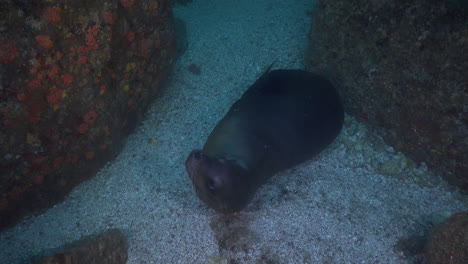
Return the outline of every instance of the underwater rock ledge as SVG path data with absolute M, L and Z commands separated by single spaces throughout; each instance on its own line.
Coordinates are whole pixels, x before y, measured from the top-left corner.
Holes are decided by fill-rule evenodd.
M 6 0 L 0 4 L 0 15 L 3 21 L 0 33 L 0 143 L 0 230 L 13 225 L 26 216 L 43 210 L 62 200 L 75 185 L 95 175 L 101 166 L 117 155 L 127 134 L 138 124 L 151 101 L 160 94 L 162 85 L 169 73 L 176 53 L 175 34 L 171 7 L 168 0 L 152 0 L 136 1 L 132 0 L 82 1 L 20 1 Z
M 314 10 L 307 64 L 311 70 L 323 73 L 335 81 L 338 85 L 347 111 L 368 123 L 380 133 L 388 143 L 398 150 L 407 154 L 417 162 L 425 162 L 428 167 L 438 172 L 451 184 L 468 192 L 468 118 L 466 107 L 468 100 L 468 76 L 466 72 L 468 65 L 468 11 L 458 1 L 424 1 L 420 0 L 402 1 L 374 1 L 318 0 Z

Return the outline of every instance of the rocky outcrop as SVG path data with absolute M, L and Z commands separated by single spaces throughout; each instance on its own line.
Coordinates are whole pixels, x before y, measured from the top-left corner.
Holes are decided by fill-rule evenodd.
M 468 73 L 468 9 L 458 1 L 413 0 L 409 1 L 396 1 L 382 0 L 376 1 L 318 0 L 315 8 L 310 36 L 310 46 L 307 64 L 311 70 L 324 73 L 336 81 L 340 89 L 347 111 L 367 122 L 379 131 L 388 143 L 417 161 L 426 163 L 429 168 L 435 169 L 452 184 L 468 191 L 468 108 Z
M 468 212 L 464 212 L 456 214 L 435 228 L 425 249 L 425 259 L 427 264 L 451 263 L 458 264 L 468 263 Z
M 55 0 L 27 1 L 5 0 L 0 3 L 0 209 L 0 229 L 10 226 L 26 215 L 45 209 L 59 201 L 77 184 L 93 176 L 98 169 L 118 153 L 123 139 L 138 123 L 148 105 L 161 91 L 161 87 L 170 70 L 176 50 L 172 13 L 168 0 L 121 0 L 89 1 Z

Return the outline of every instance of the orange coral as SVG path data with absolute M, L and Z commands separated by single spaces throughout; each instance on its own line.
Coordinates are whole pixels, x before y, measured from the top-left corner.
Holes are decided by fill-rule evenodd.
M 17 94 L 17 98 L 20 102 L 24 102 L 28 100 L 28 98 L 27 94 L 23 92 L 24 93 L 21 93 Z
M 85 56 L 83 56 L 79 58 L 76 63 L 79 65 L 86 64 L 88 60 L 89 59 Z
M 110 129 L 108 125 L 105 125 L 103 128 L 104 133 L 106 137 L 110 135 Z
M 105 94 L 105 93 L 107 89 L 106 85 L 104 84 L 103 83 L 100 87 L 99 94 L 101 95 Z
M 56 157 L 55 159 L 54 157 L 53 164 L 53 165 L 55 169 L 59 168 L 63 160 L 63 157 Z
M 135 40 L 135 33 L 133 31 L 129 31 L 126 35 L 125 37 L 127 41 L 131 42 Z
M 78 163 L 79 157 L 77 154 L 69 154 L 65 157 L 65 161 L 69 163 L 75 164 L 77 161 Z
M 130 8 L 135 6 L 135 1 L 133 0 L 120 0 L 120 4 L 124 7 L 126 8 Z
M 30 90 L 34 90 L 41 87 L 41 80 L 37 79 L 32 80 L 30 83 L 29 81 L 28 88 Z
M 114 24 L 117 18 L 117 14 L 113 12 L 109 11 L 104 11 L 103 14 L 103 18 L 105 23 L 110 24 Z
M 73 75 L 69 73 L 61 75 L 61 79 L 64 84 L 68 86 L 72 84 L 73 82 Z
M 157 11 L 159 6 L 158 3 L 159 2 L 153 1 L 151 3 L 150 1 L 149 10 L 153 11 L 153 13 L 157 13 L 155 12 Z
M 11 63 L 18 57 L 19 53 L 19 52 L 14 42 L 12 42 L 7 40 L 3 40 L 1 41 L 0 42 L 0 64 L 7 64 Z
M 85 153 L 85 158 L 89 160 L 93 159 L 95 155 L 94 151 L 90 151 Z
M 7 119 L 3 121 L 3 124 L 6 126 L 10 126 L 14 125 L 18 123 L 16 120 Z
M 40 122 L 41 121 L 41 117 L 39 116 L 31 116 L 30 115 L 29 120 L 32 124 L 36 124 Z
M 49 23 L 59 23 L 61 20 L 61 14 L 62 10 L 60 8 L 56 7 L 51 7 L 53 8 L 47 8 L 44 12 L 43 16 L 44 20 L 48 22 Z
M 61 100 L 63 96 L 63 92 L 62 89 L 58 88 L 54 88 L 56 89 L 51 90 L 47 96 L 46 97 L 48 103 L 53 104 L 54 104 Z
M 38 156 L 34 158 L 33 163 L 37 164 L 41 164 L 45 159 L 46 161 L 46 157 L 41 155 L 38 155 Z
M 100 26 L 97 24 L 96 24 L 92 26 L 87 29 L 87 33 L 92 35 L 95 36 L 99 33 L 100 29 Z
M 44 179 L 44 175 L 40 174 L 38 174 L 34 176 L 32 181 L 34 182 L 32 183 L 39 184 L 43 183 Z
M 89 123 L 87 124 L 92 125 L 96 122 L 97 117 L 97 113 L 93 110 L 90 110 L 83 118 L 85 123 Z
M 98 45 L 97 41 L 93 35 L 89 34 L 87 34 L 85 40 L 86 44 L 91 48 L 89 49 L 96 50 L 97 50 L 99 45 Z
M 15 186 L 8 194 L 9 198 L 12 200 L 18 200 L 21 196 L 28 188 L 28 186 L 26 185 L 17 185 L 19 186 Z
M 8 208 L 8 200 L 5 198 L 1 200 L 0 203 L 0 210 L 4 210 Z
M 141 40 L 140 47 L 140 51 L 142 55 L 148 54 L 147 53 L 149 49 L 152 45 L 153 44 L 153 40 L 149 38 Z
M 61 59 L 63 55 L 60 51 L 57 51 L 55 55 L 56 56 L 56 60 L 61 60 Z
M 87 47 L 83 45 L 81 45 L 79 49 L 80 52 L 85 54 L 89 52 L 89 51 L 88 47 Z
M 85 39 L 86 43 L 91 49 L 96 50 L 98 47 L 97 41 L 96 41 L 95 37 L 89 34 L 87 34 Z
M 86 44 L 91 50 L 95 50 L 98 49 L 99 45 L 95 37 L 96 37 L 100 30 L 100 29 L 99 25 L 95 24 L 97 25 L 92 26 L 87 29 L 87 33 L 85 39 Z
M 49 36 L 45 35 L 37 35 L 35 38 L 36 40 L 43 48 L 48 49 L 52 48 L 53 47 L 53 43 Z
M 34 124 L 35 124 L 41 121 L 41 115 L 47 108 L 48 107 L 47 102 L 44 97 L 45 97 L 42 91 L 39 91 L 39 93 L 36 89 L 31 95 L 31 99 L 28 105 L 27 106 L 27 110 L 29 114 L 29 121 Z
M 60 69 L 58 65 L 56 64 L 54 64 L 50 70 L 48 74 L 49 79 L 55 79 Z
M 80 124 L 80 125 L 78 129 L 78 132 L 81 134 L 85 134 L 88 130 L 89 129 L 89 125 L 87 123 L 84 123 Z

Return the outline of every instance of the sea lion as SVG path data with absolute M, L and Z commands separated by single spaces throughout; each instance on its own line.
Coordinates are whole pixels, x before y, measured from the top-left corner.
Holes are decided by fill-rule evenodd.
M 224 117 L 216 126 L 209 136 L 202 150 L 192 150 L 185 163 L 188 174 L 200 199 L 216 210 L 226 213 L 238 211 L 244 208 L 252 198 L 258 187 L 277 172 L 289 168 L 309 159 L 320 152 L 336 138 L 342 127 L 344 116 L 343 108 L 338 94 L 331 82 L 319 75 L 301 70 L 267 70 L 232 106 Z

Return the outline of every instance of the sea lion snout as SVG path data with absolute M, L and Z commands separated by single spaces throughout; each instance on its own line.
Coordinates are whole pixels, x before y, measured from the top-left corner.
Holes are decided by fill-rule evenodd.
M 191 154 L 193 157 L 194 158 L 198 160 L 198 159 L 202 158 L 203 154 L 202 154 L 201 150 L 193 150 Z
M 188 156 L 185 165 L 189 177 L 199 198 L 216 210 L 227 213 L 240 210 L 246 205 L 250 197 L 247 193 L 254 193 L 250 189 L 250 184 L 246 174 L 246 170 L 232 162 L 222 158 L 211 158 L 205 154 L 200 150 L 193 150 Z

